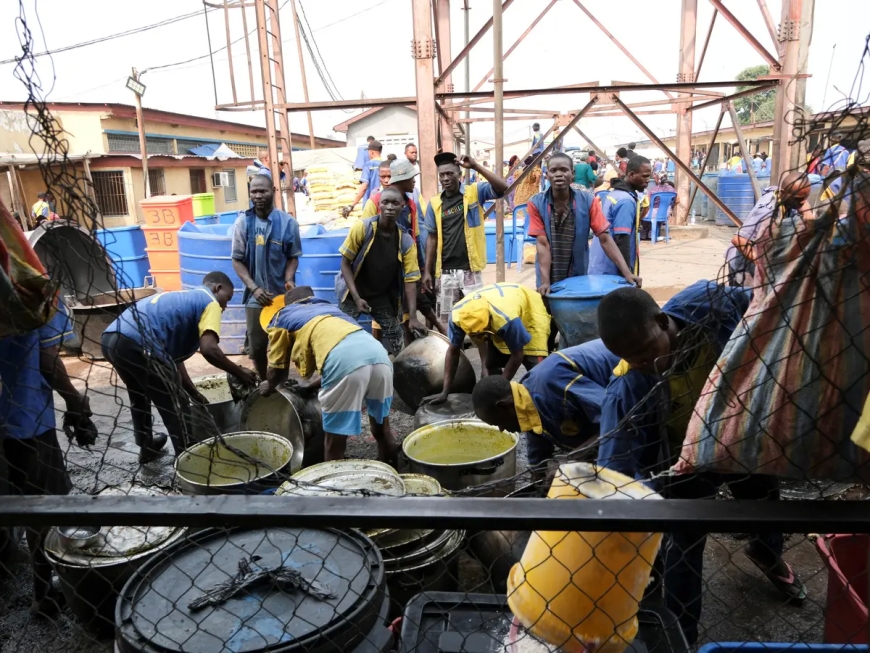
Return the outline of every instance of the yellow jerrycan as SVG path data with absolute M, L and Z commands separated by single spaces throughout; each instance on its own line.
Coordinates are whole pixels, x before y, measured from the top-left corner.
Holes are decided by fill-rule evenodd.
M 545 531 L 534 531 L 519 562 L 512 567 L 507 584 L 508 604 L 513 614 L 528 631 L 538 638 L 568 653 L 621 653 L 634 639 L 638 630 L 637 614 L 638 605 L 649 582 L 651 569 L 662 539 L 662 533 L 624 533 Z M 587 463 L 568 463 L 561 465 L 548 493 L 550 499 L 656 500 L 663 498 L 647 486 L 622 474 Z

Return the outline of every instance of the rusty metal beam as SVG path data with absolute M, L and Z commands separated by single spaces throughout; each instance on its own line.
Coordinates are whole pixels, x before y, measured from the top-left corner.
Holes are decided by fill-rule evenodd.
M 773 44 L 779 55 L 782 55 L 781 45 L 778 40 L 777 30 L 771 14 L 768 8 L 765 0 L 757 0 L 761 12 Z
M 772 180 L 778 180 L 781 175 L 789 170 L 797 168 L 800 164 L 793 160 L 792 153 L 797 148 L 793 138 L 795 117 L 800 119 L 799 108 L 796 104 L 797 83 L 794 79 L 800 71 L 800 39 L 803 4 L 802 0 L 783 0 L 781 18 L 782 46 L 782 74 L 786 77 L 781 83 L 776 96 L 773 139 L 771 145 L 771 170 Z
M 528 35 L 556 3 L 559 0 L 551 0 L 550 2 L 532 22 L 529 26 L 502 56 L 505 61 L 516 48 Z M 482 78 L 474 88 L 473 90 L 477 91 L 483 86 L 493 73 L 494 68 L 491 68 Z
M 722 105 L 716 125 L 713 131 L 711 141 L 700 170 L 702 176 L 706 169 L 714 147 L 716 143 L 716 139 L 722 123 L 725 113 L 725 109 Z M 698 190 L 697 183 L 693 188 L 689 201 L 689 207 L 686 211 L 690 210 Z
M 252 100 L 256 98 L 254 83 L 254 77 L 252 65 L 250 41 L 248 31 L 247 15 L 246 6 L 240 8 L 241 12 L 247 62 L 249 75 L 250 93 L 250 97 Z M 232 66 L 231 61 L 229 66 Z
M 256 16 L 261 74 L 264 93 L 264 102 L 267 136 L 267 148 L 269 152 L 273 184 L 277 184 L 278 188 L 274 200 L 276 209 L 283 210 L 283 197 L 280 191 L 280 167 L 278 159 L 278 144 L 275 126 L 275 110 L 272 85 L 269 46 L 269 35 L 266 14 L 266 0 L 256 0 L 255 12 Z
M 287 104 L 286 85 L 278 4 L 278 0 L 265 0 L 266 6 L 270 12 L 269 21 L 269 30 L 272 40 L 272 60 L 274 68 L 274 83 L 276 94 L 276 102 L 280 128 L 278 136 L 283 154 L 283 161 L 287 163 L 286 174 L 285 178 L 289 186 L 286 196 L 285 210 L 293 215 L 296 215 L 295 196 L 293 189 L 292 142 L 289 125 L 289 112 L 283 107 Z M 283 196 L 279 172 L 279 177 L 273 177 L 279 194 Z
M 738 142 L 739 147 L 750 178 L 753 189 L 755 202 L 759 200 L 761 193 L 761 189 L 752 164 L 752 160 L 735 110 L 732 102 L 730 101 L 723 105 L 727 107 Z
M 674 161 L 675 165 L 682 170 L 711 201 L 738 227 L 742 227 L 742 222 L 719 198 L 716 194 L 711 191 L 691 169 L 673 153 L 655 133 L 622 102 L 618 96 L 614 95 L 612 99 L 623 111 L 626 116 L 653 142 Z
M 586 140 L 588 144 L 597 154 L 597 155 L 603 159 L 607 157 L 603 150 L 596 145 L 576 124 L 573 128 L 580 136 Z
M 509 170 L 508 177 L 510 177 L 529 155 L 531 155 L 536 146 L 534 145 L 528 149 L 528 150 L 522 157 L 518 158 L 518 160 L 514 167 Z M 555 119 L 553 123 L 549 128 L 543 135 L 542 140 L 545 140 L 556 127 L 559 122 Z
M 473 48 L 489 30 L 493 24 L 493 20 L 491 17 L 481 28 L 456 57 L 439 76 L 435 81 L 435 87 L 441 85 L 446 77 L 459 65 Z M 512 4 L 514 0 L 504 0 L 502 7 L 503 13 Z
M 531 170 L 551 152 L 562 139 L 567 132 L 577 124 L 580 120 L 598 101 L 598 96 L 592 96 L 587 104 L 578 112 L 574 116 L 557 137 L 537 155 L 534 158 L 524 169 L 514 182 L 508 188 L 504 194 L 507 195 L 518 186 Z M 489 207 L 484 213 L 484 218 L 490 214 L 495 208 L 495 205 Z M 553 129 L 557 126 L 557 122 L 554 122 Z
M 578 0 L 573 1 L 587 16 L 643 73 L 646 77 L 656 84 L 658 83 L 654 76 L 643 66 L 613 34 L 608 31 L 600 21 Z M 666 90 L 662 89 L 669 98 L 674 96 Z
M 499 176 L 503 174 L 504 158 L 504 117 L 503 113 L 504 103 L 503 46 L 502 4 L 500 0 L 493 0 L 493 51 L 494 71 L 493 75 L 494 97 L 494 132 L 495 148 L 493 169 Z M 496 281 L 502 283 L 505 279 L 504 232 L 504 202 L 498 200 L 495 204 L 496 218 Z
M 700 57 L 695 70 L 694 77 L 695 81 L 698 80 L 704 61 L 718 13 L 718 9 L 714 9 L 701 52 Z
M 449 92 L 454 90 L 451 73 L 444 75 L 442 69 L 444 62 L 442 57 L 449 60 L 451 56 L 450 0 L 434 0 L 434 16 L 436 47 L 436 57 L 438 64 L 438 71 L 439 79 L 443 79 L 443 89 Z M 447 117 L 442 117 L 441 124 L 441 130 L 442 148 L 451 151 L 455 150 L 454 137 L 452 128 L 453 112 L 448 109 Z
M 727 8 L 723 5 L 722 0 L 709 0 L 713 5 L 722 15 L 743 37 L 768 63 L 771 67 L 777 71 L 781 70 L 781 66 L 778 58 L 771 54 Z
M 238 101 L 234 75 L 231 42 L 230 22 L 229 13 L 229 7 L 226 0 L 224 0 L 223 7 L 224 10 L 226 38 L 226 46 L 228 58 L 228 63 L 233 101 L 234 103 Z M 241 11 L 245 11 L 243 7 Z
M 429 0 L 412 0 L 413 31 L 412 54 L 415 65 L 415 80 L 417 97 L 406 104 L 416 104 L 417 110 L 419 157 L 421 176 L 421 192 L 424 197 L 431 198 L 437 193 L 437 170 L 434 160 L 437 150 L 437 113 L 435 97 L 435 88 L 432 82 L 434 73 L 434 50 L 432 46 L 432 23 L 431 9 Z M 380 106 L 376 103 L 368 106 Z
M 544 109 L 503 109 L 504 113 L 523 114 L 544 114 L 550 116 L 560 115 L 558 110 Z M 480 107 L 476 106 L 474 107 L 467 107 L 463 109 L 464 111 L 479 112 L 486 112 L 490 113 L 494 112 L 494 107 Z
M 540 120 L 544 120 L 552 118 L 554 114 L 531 114 L 531 115 L 503 117 L 503 121 L 519 121 Z M 481 122 L 491 122 L 495 121 L 495 117 L 479 117 L 477 118 L 468 118 L 470 119 L 461 118 L 454 121 L 458 124 L 471 124 Z
M 712 100 L 691 106 L 686 109 L 689 112 L 713 106 L 720 105 L 726 102 L 743 97 L 755 94 L 761 91 L 778 86 L 780 82 L 772 82 L 767 86 L 754 86 L 749 89 L 731 94 L 719 99 Z
M 678 70 L 678 82 L 694 82 L 695 56 L 697 29 L 697 8 L 698 0 L 681 0 L 680 22 L 680 36 Z M 691 96 L 681 93 L 679 97 L 682 102 L 676 105 L 676 135 L 675 148 L 677 156 L 686 163 L 690 163 L 692 158 L 691 134 L 693 130 L 692 113 L 687 111 L 687 104 L 684 100 L 691 100 Z M 690 180 L 678 169 L 673 179 L 678 198 L 674 208 L 674 223 L 680 225 L 688 223 L 688 201 L 690 190 Z
M 307 79 L 300 35 L 300 27 L 296 7 L 296 0 L 290 0 L 291 4 L 297 50 L 304 101 L 309 103 L 309 96 L 307 83 Z M 309 133 L 309 142 L 311 151 L 315 149 L 315 138 L 311 111 L 307 112 L 307 122 Z

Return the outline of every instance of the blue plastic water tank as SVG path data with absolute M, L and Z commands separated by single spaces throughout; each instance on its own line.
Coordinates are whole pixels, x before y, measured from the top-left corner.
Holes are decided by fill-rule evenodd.
M 220 224 L 225 224 L 229 225 L 234 224 L 238 216 L 243 211 L 228 211 L 217 214 L 217 222 Z
M 716 207 L 714 203 L 709 201 L 708 196 L 699 190 L 698 195 L 700 198 L 700 209 L 696 215 L 696 219 L 700 218 L 709 221 L 715 221 L 715 217 Z M 705 185 L 714 193 L 718 191 L 719 172 L 708 172 L 703 174 L 701 178 Z
M 627 287 L 628 283 L 622 277 L 613 275 L 588 275 L 586 276 L 570 277 L 551 286 L 549 301 L 550 312 L 555 321 L 560 334 L 560 347 L 564 348 L 578 345 L 598 338 L 597 308 L 602 298 L 610 292 L 620 287 Z
M 221 271 L 228 275 L 233 282 L 234 294 L 222 316 L 220 345 L 225 354 L 241 354 L 246 332 L 245 310 L 242 301 L 245 286 L 232 268 L 232 224 L 203 225 L 192 223 L 186 223 L 178 230 L 178 240 L 182 288 L 187 289 L 200 286 L 205 275 L 212 271 Z
M 199 225 L 213 225 L 219 223 L 219 219 L 218 215 L 208 215 L 206 216 L 200 216 L 194 218 L 194 222 Z
M 486 240 L 486 255 L 488 264 L 495 264 L 497 251 L 496 246 L 496 222 L 493 220 L 487 220 L 484 224 Z M 509 261 L 510 239 L 513 234 L 513 225 L 506 222 L 504 228 L 503 249 L 506 263 L 516 262 L 514 261 Z M 518 247 L 515 253 L 514 259 L 516 260 L 520 248 Z M 521 227 L 518 223 L 517 229 L 521 231 Z
M 144 234 L 139 225 L 135 225 L 108 229 L 101 229 L 96 231 L 96 236 L 105 249 L 112 261 L 119 288 L 137 288 L 143 286 L 145 277 L 149 275 L 149 264 L 147 254 L 145 250 L 146 242 Z
M 349 229 L 319 232 L 324 228 L 316 229 L 312 227 L 306 230 L 302 235 L 302 253 L 296 275 L 296 285 L 306 285 L 312 288 L 316 297 L 337 304 L 337 300 L 334 289 L 336 274 L 340 273 L 341 255 L 338 250 L 347 236 Z
M 733 174 L 731 175 L 721 175 L 718 180 L 717 194 L 724 204 L 733 211 L 736 216 L 742 220 L 747 216 L 756 203 L 754 192 L 750 178 L 748 174 Z M 717 209 L 715 221 L 717 225 L 733 226 L 732 222 L 721 210 Z M 762 186 L 768 185 L 762 182 Z

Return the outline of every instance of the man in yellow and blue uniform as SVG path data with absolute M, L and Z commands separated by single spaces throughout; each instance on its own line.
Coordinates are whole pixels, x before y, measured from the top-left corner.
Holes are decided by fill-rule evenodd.
M 455 305 L 448 324 L 448 338 L 450 342 L 445 357 L 445 372 L 443 389 L 440 394 L 425 398 L 425 402 L 436 404 L 445 402 L 457 367 L 464 338 L 468 334 L 479 349 L 481 364 L 489 374 L 501 374 L 508 380 L 513 378 L 522 363 L 529 371 L 548 354 L 548 341 L 551 319 L 545 308 L 541 295 L 534 290 L 517 284 L 500 283 L 485 287 L 462 299 Z
M 417 283 L 420 278 L 416 246 L 412 236 L 397 224 L 397 220 L 406 202 L 406 197 L 399 189 L 389 186 L 383 190 L 379 203 L 380 215 L 355 222 L 339 250 L 342 255 L 341 270 L 335 279 L 336 293 L 342 310 L 355 319 L 362 313 L 368 313 L 376 320 L 387 339 L 391 353 L 396 355 L 403 349 L 404 339 L 401 323 L 403 294 L 412 330 L 426 331 L 416 318 Z
M 486 265 L 486 239 L 483 219 L 484 203 L 502 197 L 507 189 L 507 182 L 499 175 L 466 156 L 459 159 L 453 153 L 441 153 L 434 158 L 443 192 L 432 198 L 426 211 L 424 227 L 428 234 L 425 248 L 426 264 L 422 276 L 423 291 L 436 292 L 436 311 L 442 323 L 448 320 L 454 304 L 466 294 L 483 286 L 482 272 Z M 477 171 L 486 181 L 461 185 L 461 173 L 463 168 Z
M 601 340 L 599 339 L 553 353 L 523 376 L 519 382 L 509 381 L 500 375 L 483 377 L 476 385 L 473 392 L 474 409 L 478 418 L 505 431 L 525 433 L 529 466 L 536 467 L 552 457 L 556 446 L 569 452 L 597 435 L 605 389 L 619 358 L 607 350 Z
M 208 403 L 192 382 L 183 363 L 198 350 L 210 364 L 237 377 L 247 385 L 255 384 L 255 374 L 229 360 L 219 347 L 221 313 L 233 295 L 232 282 L 226 274 L 216 271 L 207 274 L 203 280 L 203 286 L 189 290 L 161 293 L 141 300 L 123 312 L 104 332 L 101 339 L 102 352 L 112 365 L 127 388 L 130 399 L 135 440 L 140 449 L 139 459 L 142 464 L 156 457 L 166 441 L 166 434 L 153 435 L 151 403 L 156 407 L 169 434 L 176 456 L 187 446 L 185 417 L 189 414 L 189 400 L 178 390 L 182 387 L 195 402 Z
M 635 275 L 640 275 L 639 251 L 640 233 L 639 229 L 645 206 L 648 210 L 648 198 L 638 195 L 646 190 L 651 174 L 651 165 L 647 158 L 635 155 L 627 164 L 625 178 L 614 182 L 608 195 L 604 202 L 604 215 L 610 223 L 610 233 L 630 270 Z M 621 272 L 605 252 L 599 240 L 595 237 L 590 247 L 588 271 L 590 275 L 604 274 L 622 276 Z
M 678 476 L 666 481 L 650 477 L 669 468 L 679 454 L 695 406 L 709 374 L 750 303 L 750 290 L 701 280 L 677 294 L 661 308 L 647 292 L 637 288 L 621 288 L 602 299 L 598 311 L 600 338 L 611 352 L 622 358 L 606 391 L 602 409 L 598 464 L 655 486 L 668 498 L 687 499 L 715 498 L 720 486 L 727 485 L 736 500 L 777 500 L 780 492 L 777 479 L 769 476 L 704 473 Z M 703 531 L 671 533 L 671 545 L 665 548 L 664 585 L 667 605 L 678 617 L 689 643 L 696 641 L 701 610 L 703 558 L 706 536 Z M 807 591 L 782 559 L 783 537 L 781 533 L 754 534 L 744 553 L 788 599 L 802 601 Z
M 379 460 L 396 465 L 397 445 L 389 423 L 389 415 L 393 396 L 392 365 L 383 347 L 359 326 L 357 322 L 334 305 L 314 297 L 311 287 L 299 286 L 284 296 L 285 305 L 269 322 L 266 328 L 269 336 L 269 368 L 267 378 L 260 386 L 260 393 L 265 396 L 272 394 L 288 377 L 290 362 L 294 364 L 301 377 L 312 379 L 307 383 L 299 383 L 298 388 L 305 390 L 319 390 L 325 441 L 325 457 L 327 461 L 344 459 L 347 436 L 359 436 L 362 428 L 362 403 L 366 405 L 371 431 L 378 444 Z
M 57 438 L 53 390 L 58 390 L 66 405 L 65 425 L 70 417 L 76 424 L 91 414 L 88 399 L 74 388 L 59 355 L 60 344 L 73 339 L 72 325 L 66 307 L 59 300 L 57 311 L 48 323 L 37 329 L 18 335 L 0 338 L 0 433 L 0 454 L 11 494 L 24 495 L 66 495 L 72 487 L 64 462 L 64 455 Z M 44 553 L 43 542 L 47 529 L 27 529 L 27 536 L 33 571 L 33 600 L 30 613 L 50 614 L 57 611 L 59 595 L 53 592 L 51 586 L 52 568 Z M 9 554 L 11 546 L 3 546 L 3 554 Z

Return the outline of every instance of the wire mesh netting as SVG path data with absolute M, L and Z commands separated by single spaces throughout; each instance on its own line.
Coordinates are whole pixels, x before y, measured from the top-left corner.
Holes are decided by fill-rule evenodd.
M 384 402 L 368 402 L 361 435 L 347 443 L 348 460 L 321 464 L 335 437 L 324 434 L 324 395 L 293 375 L 268 398 L 258 394 L 253 371 L 192 378 L 173 352 L 197 350 L 210 330 L 162 324 L 141 302 L 172 302 L 153 288 L 121 289 L 101 238 L 102 216 L 83 165 L 70 157 L 63 129 L 45 102 L 51 84 L 37 73 L 30 24 L 23 10 L 18 22 L 22 49 L 15 74 L 29 92 L 25 111 L 49 197 L 29 238 L 35 258 L 10 228 L 13 218 L 3 206 L 0 490 L 5 496 L 50 496 L 19 511 L 6 499 L 0 535 L 0 651 L 140 652 L 377 651 L 532 653 L 543 650 L 673 653 L 704 646 L 707 653 L 726 653 L 742 643 L 867 643 L 869 541 L 865 517 L 843 534 L 819 533 L 823 506 L 865 505 L 870 437 L 865 405 L 870 389 L 868 272 L 870 205 L 870 137 L 862 78 L 866 49 L 850 97 L 815 121 L 794 115 L 796 144 L 809 152 L 806 164 L 784 176 L 777 188 L 764 189 L 732 243 L 719 279 L 691 284 L 661 307 L 640 289 L 624 288 L 603 298 L 597 314 L 601 340 L 553 354 L 512 387 L 491 378 L 477 384 L 463 421 L 421 428 L 398 397 L 385 427 L 374 417 Z M 208 325 L 208 306 L 232 296 L 234 281 L 221 274 L 203 276 L 205 303 L 193 303 L 196 326 Z M 421 378 L 401 377 L 396 365 L 395 390 L 402 399 L 420 394 Z M 94 507 L 64 501 L 65 494 L 100 497 Z M 397 463 L 393 437 L 412 433 Z M 221 367 L 230 359 L 212 350 L 204 359 Z M 479 375 L 480 362 L 470 353 L 464 364 Z M 777 532 L 781 512 L 794 532 Z M 127 327 L 111 330 L 123 311 Z M 728 515 L 710 508 L 728 503 Z

